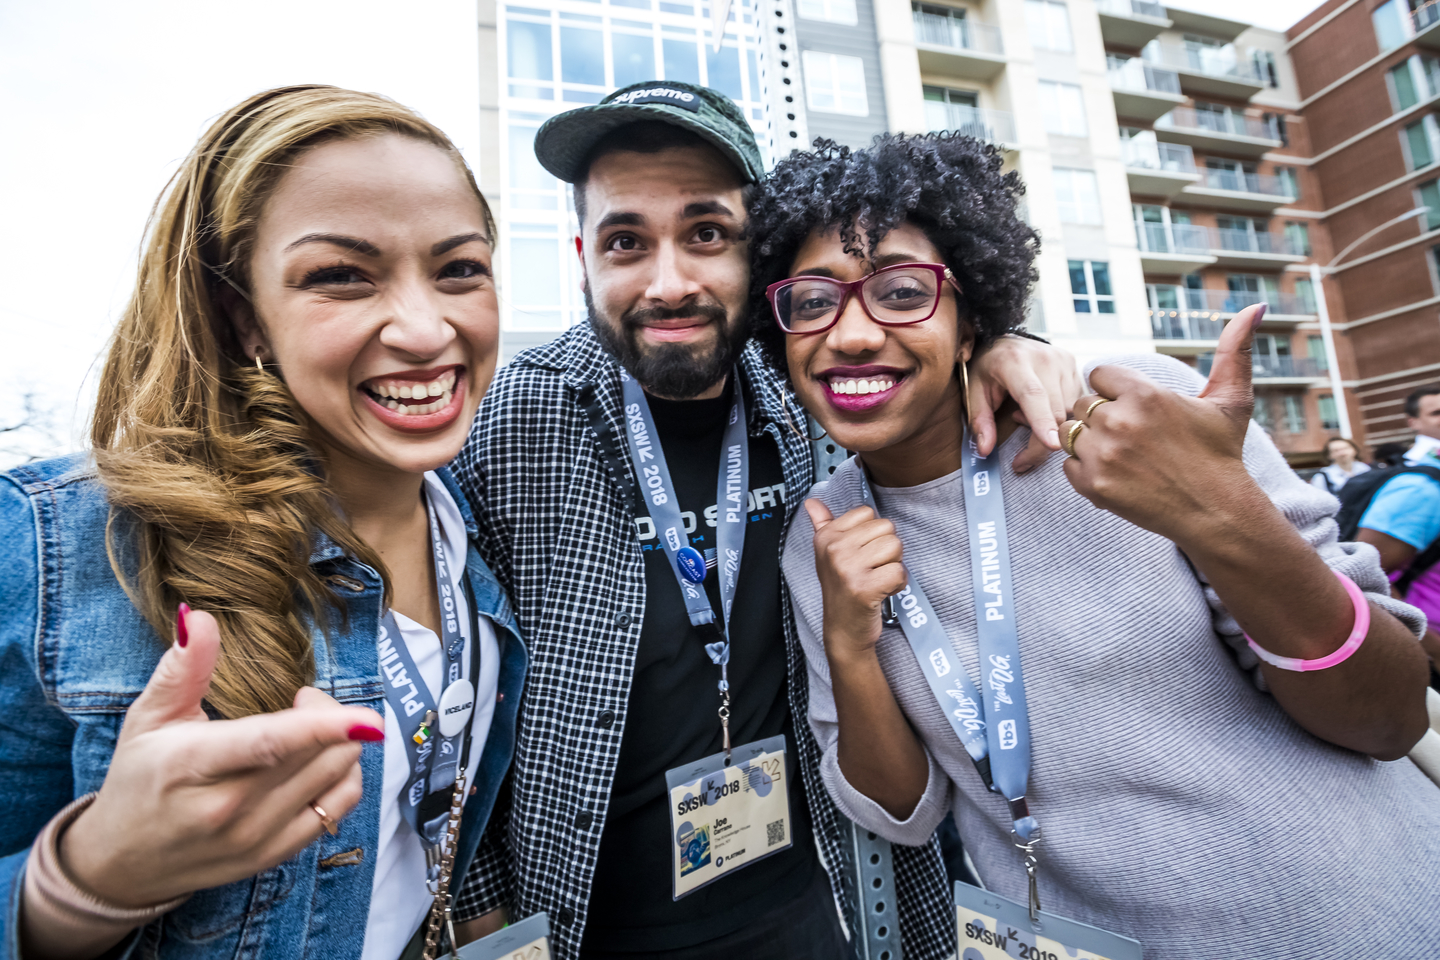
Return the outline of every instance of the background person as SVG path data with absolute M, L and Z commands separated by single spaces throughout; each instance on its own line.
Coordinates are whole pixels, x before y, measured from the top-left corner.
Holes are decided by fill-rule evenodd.
M 1040 822 L 1039 891 L 1047 911 L 1140 939 L 1150 958 L 1362 955 L 1381 929 L 1392 956 L 1426 956 L 1440 934 L 1440 916 L 1412 909 L 1440 884 L 1440 793 L 1413 763 L 1378 763 L 1404 756 L 1426 728 L 1419 613 L 1391 599 L 1373 551 L 1336 543 L 1332 500 L 1300 481 L 1251 418 L 1250 345 L 1262 307 L 1243 310 L 1225 329 L 1208 384 L 1176 361 L 1150 355 L 1095 369 L 1076 410 L 1088 426 L 1066 425 L 1074 458 L 1056 457 L 1023 478 L 1002 465 L 1026 442 L 1023 429 L 1004 437 L 986 479 L 1002 489 L 1010 568 L 978 595 L 1013 615 L 1020 659 L 986 660 L 987 736 L 992 701 L 1029 701 L 1029 813 Z M 779 326 L 761 340 L 771 357 L 784 360 L 797 395 L 839 444 L 859 454 L 813 491 L 787 536 L 783 567 L 810 673 L 810 714 L 827 787 L 846 816 L 899 844 L 922 842 L 951 810 L 986 888 L 1025 903 L 1026 876 L 1012 841 L 1012 807 L 987 787 L 947 716 L 957 702 L 936 700 L 929 676 L 980 676 L 978 596 L 972 584 L 960 369 L 972 352 L 1021 318 L 1024 286 L 998 283 L 1005 270 L 975 270 L 970 251 L 989 249 L 1022 276 L 1034 257 L 1033 233 L 1015 215 L 1019 183 L 994 148 L 960 136 L 882 137 L 863 152 L 828 146 L 780 162 L 751 210 L 763 272 L 753 288 L 772 291 Z M 944 632 L 925 672 L 902 628 L 882 626 L 882 603 L 909 583 L 921 585 Z M 1259 663 L 1241 628 L 1273 656 L 1320 660 L 1343 645 L 1365 617 L 1364 641 L 1340 664 L 1304 673 Z M 879 397 L 849 390 L 856 377 L 881 378 Z M 867 476 L 880 514 L 860 503 Z
M 1440 456 L 1440 384 L 1415 389 L 1406 399 L 1404 404 L 1408 427 L 1416 433 L 1415 441 L 1404 456 L 1406 463 L 1422 462 L 1428 457 Z
M 574 184 L 588 322 L 518 356 L 500 373 L 455 470 L 482 512 L 481 548 L 512 595 L 533 656 L 507 806 L 497 812 L 457 909 L 477 929 L 545 910 L 557 958 L 844 957 L 851 952 L 837 918 L 837 903 L 854 919 L 847 871 L 849 834 L 818 780 L 818 756 L 805 725 L 807 686 L 782 599 L 779 565 L 782 532 L 814 474 L 802 412 L 748 345 L 750 264 L 746 204 L 763 169 L 750 124 L 728 97 L 702 87 L 656 81 L 623 88 L 601 103 L 552 117 L 536 136 L 537 157 L 554 175 Z M 721 751 L 716 668 L 704 648 L 714 637 L 693 626 L 646 500 L 638 499 L 620 376 L 622 368 L 640 384 L 695 550 L 713 550 L 722 435 L 736 395 L 744 399 L 750 465 L 746 531 L 731 623 L 729 730 L 735 745 L 786 735 L 793 846 L 675 900 L 665 771 Z M 927 960 L 952 955 L 954 923 L 935 846 L 927 836 L 916 848 L 896 849 L 897 905 L 906 957 Z M 1074 359 L 1030 341 L 1006 339 L 977 363 L 976 388 L 1023 394 L 1033 421 L 1056 423 Z M 717 575 L 703 581 L 712 610 L 723 611 Z
M 1330 464 L 1316 472 L 1310 479 L 1311 485 L 1335 495 L 1351 477 L 1370 470 L 1370 466 L 1358 459 L 1360 451 L 1358 445 L 1350 439 L 1337 437 L 1329 440 L 1326 445 L 1326 457 Z
M 92 453 L 18 467 L 0 479 L 0 527 L 12 549 L 0 577 L 7 617 L 0 629 L 0 695 L 14 721 L 0 726 L 0 793 L 10 806 L 0 828 L 3 955 L 82 959 L 112 952 L 181 957 L 394 957 L 419 954 L 421 925 L 431 910 L 426 847 L 403 813 L 402 797 L 436 797 L 443 827 L 458 783 L 468 783 L 453 870 L 463 877 L 508 761 L 526 657 L 503 593 L 469 544 L 474 521 L 443 465 L 457 453 L 494 370 L 498 332 L 489 209 L 455 148 L 440 131 L 392 100 L 326 86 L 268 90 L 228 110 L 206 131 L 155 208 L 136 284 L 101 375 Z M 462 687 L 472 686 L 433 739 L 430 775 L 412 779 L 407 753 L 409 709 L 391 710 L 392 687 L 418 704 Z

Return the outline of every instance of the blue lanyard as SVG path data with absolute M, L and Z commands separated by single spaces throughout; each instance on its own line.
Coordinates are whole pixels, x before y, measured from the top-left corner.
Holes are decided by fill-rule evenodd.
M 478 675 L 479 649 L 472 650 L 471 679 L 462 678 L 462 656 L 467 640 L 457 609 L 457 591 L 445 553 L 436 512 L 427 495 L 426 503 L 434 560 L 437 594 L 441 607 L 441 642 L 446 661 L 442 693 L 438 704 L 420 675 L 392 611 L 387 609 L 380 622 L 377 645 L 386 698 L 399 723 L 411 772 L 399 800 L 402 817 L 419 834 L 429 853 L 439 848 L 449 822 L 449 793 L 468 757 L 470 724 L 475 704 L 475 679 Z M 464 722 L 448 737 L 440 731 L 454 728 L 454 721 L 448 721 L 441 711 L 464 716 Z M 422 819 L 432 805 L 442 812 Z M 435 874 L 438 860 L 432 856 L 426 858 Z M 423 805 L 426 798 L 433 795 L 442 799 Z M 469 603 L 473 621 L 475 604 Z
M 900 612 L 900 625 L 941 708 L 991 789 L 1007 798 L 1016 836 L 1027 845 L 1039 839 L 1039 825 L 1029 813 L 1025 798 L 1031 761 L 1031 735 L 1015 618 L 1011 571 L 997 448 L 988 458 L 980 458 L 968 430 L 964 436 L 963 477 L 982 685 L 979 691 L 961 666 L 951 663 L 953 648 L 922 588 L 913 579 L 895 596 Z M 862 494 L 865 504 L 878 511 L 870 485 L 862 473 Z
M 705 645 L 706 652 L 721 671 L 719 686 L 723 699 L 721 716 L 727 765 L 730 751 L 728 724 L 729 685 L 728 678 L 730 616 L 737 589 L 747 521 L 746 500 L 748 489 L 748 434 L 741 386 L 733 370 L 731 376 L 734 397 L 722 437 L 722 457 L 717 480 L 716 566 L 720 581 L 723 624 L 719 624 L 702 584 L 707 573 L 703 555 L 690 545 L 676 492 L 644 390 L 622 367 L 620 372 L 625 409 L 626 435 L 639 485 L 683 598 L 691 625 L 714 638 Z

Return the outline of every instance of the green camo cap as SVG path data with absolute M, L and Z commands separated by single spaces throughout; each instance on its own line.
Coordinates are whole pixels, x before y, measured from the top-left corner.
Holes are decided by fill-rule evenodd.
M 689 130 L 713 144 L 735 165 L 746 182 L 757 182 L 765 173 L 752 128 L 739 107 L 728 97 L 713 89 L 673 81 L 648 81 L 626 86 L 606 96 L 599 104 L 573 109 L 550 118 L 539 129 L 535 138 L 535 154 L 546 170 L 565 182 L 574 183 L 584 174 L 584 163 L 602 136 L 619 127 L 642 121 L 661 121 Z

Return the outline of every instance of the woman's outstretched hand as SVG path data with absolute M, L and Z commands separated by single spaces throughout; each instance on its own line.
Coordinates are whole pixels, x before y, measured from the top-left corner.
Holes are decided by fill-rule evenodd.
M 1023 473 L 1044 462 L 1052 452 L 1060 449 L 1059 424 L 1083 389 L 1076 358 L 1066 351 L 1048 344 L 1016 336 L 1005 336 L 994 341 L 975 356 L 970 364 L 968 407 L 971 427 L 980 456 L 988 456 L 999 437 L 994 413 L 1011 397 L 1019 406 L 1013 417 L 1033 430 L 1029 445 L 1011 462 L 1015 473 Z
M 201 708 L 219 653 L 220 638 L 213 616 L 192 611 L 180 621 L 179 634 L 189 642 L 171 646 L 127 714 L 109 770 L 97 798 L 62 837 L 61 858 L 67 873 L 81 888 L 110 904 L 134 909 L 162 903 L 187 893 L 240 880 L 287 860 L 318 837 L 326 827 L 310 804 L 315 803 L 334 821 L 347 815 L 361 799 L 360 741 L 383 741 L 383 719 L 369 708 L 344 707 L 314 688 L 301 688 L 290 711 L 211 722 Z
M 1166 389 L 1135 370 L 1117 366 L 1099 366 L 1089 375 L 1095 393 L 1080 397 L 1060 431 L 1063 442 L 1073 433 L 1064 470 L 1073 487 L 1092 503 L 1185 547 L 1195 535 L 1213 530 L 1228 507 L 1257 505 L 1269 501 L 1244 468 L 1243 447 L 1254 402 L 1251 353 L 1254 331 L 1264 313 L 1263 305 L 1245 309 L 1227 324 L 1218 343 L 1209 380 L 1197 398 L 1184 396 Z

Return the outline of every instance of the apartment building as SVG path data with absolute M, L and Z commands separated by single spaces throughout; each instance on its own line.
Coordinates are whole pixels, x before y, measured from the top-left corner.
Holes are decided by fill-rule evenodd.
M 1338 424 L 1307 263 L 1331 255 L 1285 35 L 1142 0 L 731 0 L 727 7 L 662 0 L 533 0 L 522 5 L 480 0 L 482 63 L 497 67 L 482 78 L 488 154 L 481 162 L 482 185 L 499 203 L 506 356 L 583 319 L 565 191 L 534 162 L 533 132 L 545 118 L 578 103 L 596 102 L 609 89 L 649 77 L 707 83 L 731 95 L 749 115 L 768 158 L 780 157 L 820 136 L 859 147 L 881 131 L 959 130 L 995 142 L 1027 184 L 1026 215 L 1044 238 L 1030 324 L 1085 360 L 1119 352 L 1161 350 L 1207 371 L 1223 323 L 1245 306 L 1264 300 L 1271 308 L 1256 346 L 1257 417 L 1297 465 L 1313 461 Z M 1330 311 L 1343 322 L 1343 303 Z
M 1404 396 L 1417 387 L 1440 382 L 1440 164 L 1440 133 L 1436 114 L 1440 92 L 1440 3 L 1415 0 L 1327 0 L 1287 31 L 1287 44 L 1306 121 L 1309 182 L 1316 184 L 1323 202 L 1314 207 L 1334 248 L 1345 253 L 1325 282 L 1355 436 L 1369 446 L 1410 439 L 1402 407 Z M 1419 216 L 1405 216 L 1420 207 L 1430 208 Z

